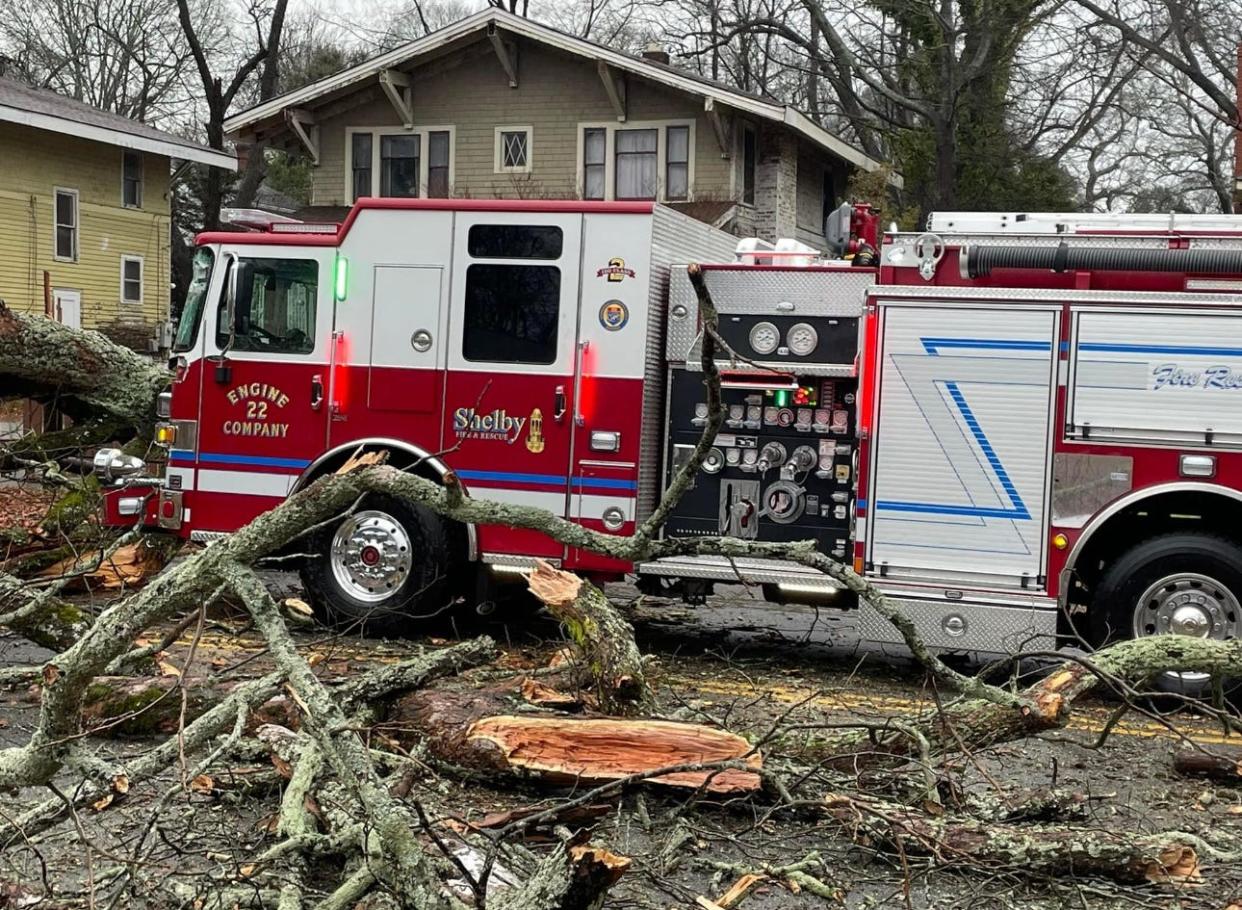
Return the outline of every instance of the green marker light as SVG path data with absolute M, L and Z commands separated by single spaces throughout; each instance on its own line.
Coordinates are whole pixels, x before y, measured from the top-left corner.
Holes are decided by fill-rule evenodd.
M 790 394 L 788 390 L 781 389 L 775 392 L 774 398 L 776 406 L 783 408 L 787 406 L 789 402 L 789 398 Z
M 348 263 L 345 257 L 338 255 L 335 262 L 334 291 L 336 301 L 341 302 L 346 299 L 348 288 Z

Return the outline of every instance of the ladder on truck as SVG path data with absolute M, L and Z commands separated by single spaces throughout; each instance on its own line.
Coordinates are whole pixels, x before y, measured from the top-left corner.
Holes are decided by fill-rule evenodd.
M 1076 213 L 952 212 L 933 212 L 928 217 L 926 230 L 935 233 L 1089 234 L 1108 233 L 1242 233 L 1242 216 L 1220 214 Z

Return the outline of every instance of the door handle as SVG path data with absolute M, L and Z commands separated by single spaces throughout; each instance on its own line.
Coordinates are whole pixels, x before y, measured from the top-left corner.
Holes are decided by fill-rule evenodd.
M 555 421 L 559 422 L 563 420 L 567 410 L 567 406 L 565 388 L 562 384 L 555 387 L 554 400 L 554 410 L 553 417 Z
M 581 341 L 577 347 L 575 362 L 574 384 L 575 406 L 575 424 L 580 427 L 585 424 L 585 417 L 580 411 L 582 375 L 584 366 L 585 355 L 589 347 L 590 341 Z
M 322 404 L 324 397 L 324 389 L 322 376 L 318 374 L 314 374 L 311 380 L 311 391 L 310 406 L 312 410 L 319 410 Z

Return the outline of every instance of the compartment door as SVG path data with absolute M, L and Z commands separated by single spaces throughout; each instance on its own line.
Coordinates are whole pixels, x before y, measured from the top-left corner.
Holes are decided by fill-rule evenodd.
M 965 307 L 934 303 L 896 304 L 880 300 L 880 385 L 871 464 L 869 562 L 872 572 L 892 578 L 946 578 L 992 586 L 1039 589 L 1045 584 L 1046 516 L 1057 383 L 1060 309 L 1028 307 Z

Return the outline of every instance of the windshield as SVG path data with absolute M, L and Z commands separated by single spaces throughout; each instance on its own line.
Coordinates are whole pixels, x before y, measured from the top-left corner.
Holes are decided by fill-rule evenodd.
M 181 315 L 172 351 L 180 353 L 190 350 L 195 344 L 206 298 L 214 257 L 210 248 L 202 247 L 196 251 L 192 265 L 192 276 Z

